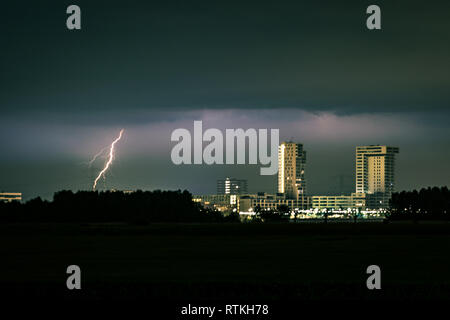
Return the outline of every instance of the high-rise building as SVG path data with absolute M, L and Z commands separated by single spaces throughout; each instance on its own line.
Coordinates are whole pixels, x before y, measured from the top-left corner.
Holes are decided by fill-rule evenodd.
M 371 145 L 369 146 L 360 146 L 356 147 L 356 193 L 367 193 L 367 207 L 372 208 L 384 208 L 388 207 L 391 196 L 395 186 L 394 182 L 395 180 L 395 154 L 399 152 L 399 148 L 386 146 Z
M 302 144 L 291 142 L 283 142 L 279 145 L 278 156 L 278 164 L 279 168 L 278 173 L 278 192 L 285 194 L 287 199 L 294 199 L 298 200 L 306 195 L 305 165 L 306 163 L 306 151 L 304 151 Z
M 220 194 L 234 194 L 232 195 L 241 194 L 246 194 L 247 192 L 247 180 L 231 178 L 225 178 L 227 179 L 217 180 L 217 193 Z

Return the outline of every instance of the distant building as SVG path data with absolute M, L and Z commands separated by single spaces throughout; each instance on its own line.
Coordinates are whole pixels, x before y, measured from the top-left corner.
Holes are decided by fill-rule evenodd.
M 285 205 L 289 207 L 291 211 L 309 209 L 311 206 L 310 197 L 305 196 L 298 199 L 291 199 L 287 198 L 285 194 L 278 193 L 277 195 L 262 193 L 247 195 L 242 195 L 238 197 L 238 207 L 240 212 L 254 211 L 258 206 L 263 210 L 273 209 L 277 209 L 281 205 Z
M 279 165 L 278 176 L 278 193 L 281 193 L 285 195 L 287 199 L 293 199 L 297 200 L 306 195 L 306 182 L 305 175 L 306 155 L 306 151 L 304 151 L 302 144 L 290 142 L 283 142 L 279 145 L 278 156 Z
M 346 195 L 331 195 L 322 196 L 318 195 L 312 196 L 307 195 L 307 188 L 305 176 L 306 154 L 302 144 L 291 142 L 282 142 L 279 147 L 278 152 L 279 169 L 278 174 L 278 194 L 259 193 L 255 194 L 247 194 L 247 181 L 230 178 L 218 180 L 217 189 L 218 195 L 193 196 L 194 201 L 199 202 L 206 207 L 212 207 L 222 211 L 236 208 L 238 212 L 252 212 L 259 206 L 262 210 L 275 209 L 282 205 L 288 206 L 291 211 L 313 209 L 332 209 L 336 210 L 359 209 L 363 210 L 372 209 L 383 209 L 389 207 L 389 200 L 394 190 L 395 170 L 395 154 L 399 152 L 399 148 L 379 145 L 363 146 L 356 147 L 356 192 Z
M 217 194 L 232 194 L 230 195 L 246 194 L 247 192 L 247 180 L 231 178 L 225 178 L 227 179 L 217 180 Z
M 123 190 L 111 189 L 110 192 L 121 192 L 125 194 L 131 194 L 136 192 L 133 190 Z
M 237 195 L 223 194 L 218 194 L 214 195 L 193 195 L 193 201 L 201 204 L 203 207 L 216 209 L 223 212 L 225 211 L 232 210 L 235 208 L 238 209 L 238 203 L 237 199 L 238 197 Z
M 18 202 L 22 201 L 22 193 L 0 193 L 0 201 L 5 202 L 20 201 Z
M 261 192 L 256 194 L 236 195 L 193 195 L 193 201 L 201 204 L 207 208 L 213 208 L 223 212 L 236 209 L 239 212 L 243 212 L 254 211 L 256 207 L 260 207 L 262 210 L 271 209 L 276 209 L 281 205 L 287 205 L 291 211 L 307 209 L 311 207 L 311 198 L 306 196 L 299 199 L 301 200 L 291 199 L 287 199 L 284 194 L 268 194 L 264 192 Z
M 389 201 L 394 190 L 395 184 L 395 154 L 399 152 L 399 148 L 386 146 L 372 145 L 367 146 L 360 146 L 356 147 L 356 193 L 363 193 L 367 195 L 367 207 L 372 209 L 379 208 L 385 208 L 389 206 Z
M 366 195 L 363 193 L 353 193 L 350 195 L 328 196 L 311 196 L 312 209 L 334 209 L 338 210 L 341 209 L 345 210 L 350 208 L 351 209 L 359 208 L 364 210 L 366 206 Z

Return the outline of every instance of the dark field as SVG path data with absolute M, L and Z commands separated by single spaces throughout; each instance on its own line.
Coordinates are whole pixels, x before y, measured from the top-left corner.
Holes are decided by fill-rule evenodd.
M 6 225 L 0 226 L 0 251 L 1 261 L 0 284 L 10 297 L 56 297 L 64 299 L 126 299 L 147 298 L 163 300 L 224 300 L 228 299 L 276 301 L 282 299 L 294 300 L 349 299 L 365 300 L 376 299 L 400 300 L 409 299 L 450 299 L 450 223 L 392 223 L 330 224 L 158 224 L 146 226 L 108 225 Z M 66 289 L 66 267 L 73 264 L 80 265 L 82 272 L 82 290 L 75 292 Z M 366 267 L 373 264 L 380 265 L 382 274 L 382 291 L 369 291 L 366 287 Z

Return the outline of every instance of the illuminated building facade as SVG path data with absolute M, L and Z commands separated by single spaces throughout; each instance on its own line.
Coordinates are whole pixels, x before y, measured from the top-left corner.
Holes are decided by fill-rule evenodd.
M 311 198 L 312 208 L 315 209 L 338 209 L 336 210 L 343 209 L 354 209 L 356 208 L 365 209 L 366 205 L 366 195 L 363 193 L 353 193 L 350 195 L 328 196 L 312 196 Z
M 360 146 L 356 147 L 356 193 L 367 193 L 367 207 L 372 208 L 387 208 L 389 205 L 389 201 L 394 190 L 395 186 L 395 154 L 399 152 L 399 148 L 386 146 L 374 145 L 370 145 L 368 146 Z
M 306 152 L 301 144 L 290 142 L 283 142 L 279 145 L 278 154 L 278 193 L 281 193 L 285 195 L 287 199 L 302 200 L 300 199 L 306 195 L 306 181 L 305 176 Z
M 239 196 L 238 200 L 239 204 L 239 211 L 245 212 L 248 211 L 254 211 L 258 207 L 262 210 L 276 210 L 279 206 L 284 205 L 288 206 L 291 211 L 298 210 L 302 210 L 307 209 L 311 207 L 310 197 L 306 196 L 301 197 L 298 199 L 288 199 L 285 195 L 280 193 L 276 194 L 269 194 L 262 192 L 261 193 L 248 195 Z
M 217 180 L 217 194 L 246 194 L 247 192 L 247 180 L 238 179 L 232 178 L 228 178 L 221 180 Z
M 0 201 L 5 202 L 20 201 L 18 202 L 22 201 L 22 193 L 6 193 L 2 192 L 1 194 L 0 192 Z

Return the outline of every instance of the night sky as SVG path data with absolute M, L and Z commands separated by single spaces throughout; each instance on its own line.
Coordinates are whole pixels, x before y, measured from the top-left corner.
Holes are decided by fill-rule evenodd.
M 90 168 L 86 164 L 89 158 L 112 141 L 122 127 L 126 129 L 123 139 L 118 143 L 116 159 L 105 181 L 101 181 L 99 189 L 187 189 L 194 193 L 215 193 L 216 179 L 228 176 L 248 179 L 249 191 L 276 192 L 276 176 L 259 176 L 259 165 L 174 166 L 170 161 L 171 133 L 176 128 L 193 129 L 193 120 L 203 120 L 203 128 L 279 128 L 281 140 L 290 139 L 302 143 L 307 151 L 307 177 L 309 194 L 351 193 L 354 189 L 354 171 L 355 145 L 384 144 L 400 147 L 397 157 L 397 191 L 432 186 L 450 185 L 450 3 L 446 1 L 242 1 L 128 1 L 34 1 L 2 3 L 0 11 L 0 136 L 0 191 L 23 192 L 25 200 L 39 195 L 47 199 L 60 189 L 89 190 L 104 161 L 100 161 Z M 80 5 L 82 12 L 82 31 L 69 31 L 66 27 L 66 7 L 71 4 Z M 366 7 L 377 3 L 382 9 L 382 31 L 369 31 L 366 27 Z

